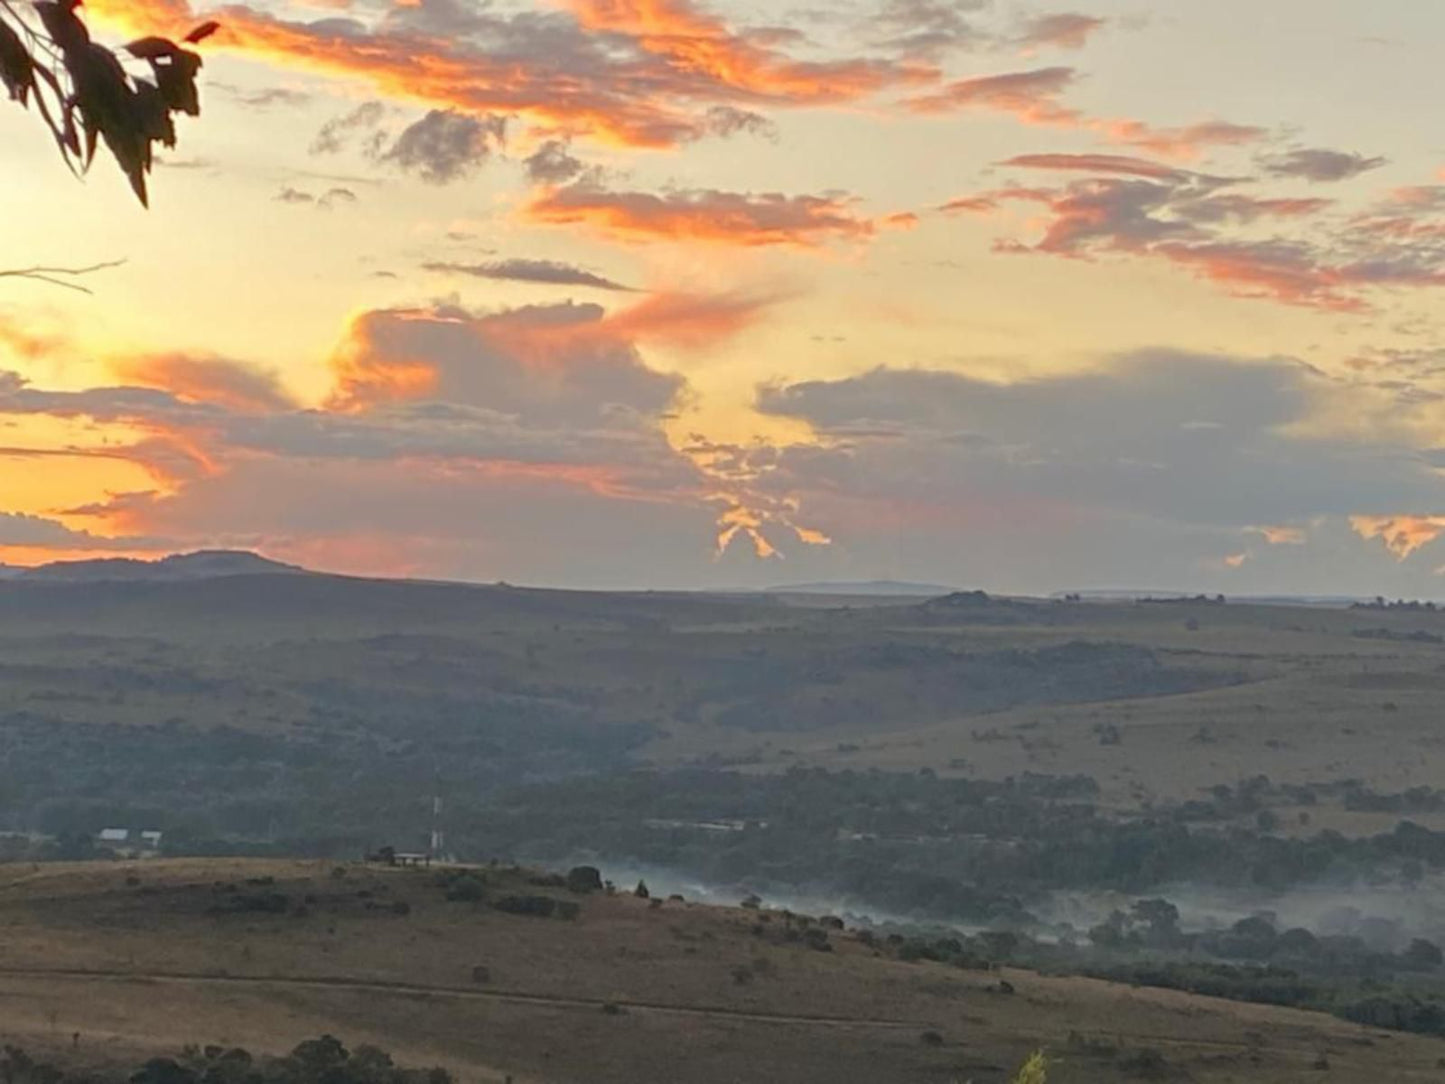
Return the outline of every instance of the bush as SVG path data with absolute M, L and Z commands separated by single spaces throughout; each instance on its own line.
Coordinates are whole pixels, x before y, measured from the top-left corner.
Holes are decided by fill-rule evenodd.
M 596 867 L 584 865 L 574 867 L 566 874 L 566 888 L 575 893 L 582 894 L 603 891 L 603 880 L 600 872 Z
M 486 885 L 477 875 L 468 873 L 452 879 L 446 886 L 445 894 L 446 900 L 458 902 L 478 902 L 485 898 L 486 892 Z
M 518 896 L 514 895 L 500 898 L 493 903 L 494 909 L 510 914 L 548 918 L 553 916 L 558 910 L 559 901 L 551 897 L 543 896 Z M 577 907 L 576 903 L 570 906 Z

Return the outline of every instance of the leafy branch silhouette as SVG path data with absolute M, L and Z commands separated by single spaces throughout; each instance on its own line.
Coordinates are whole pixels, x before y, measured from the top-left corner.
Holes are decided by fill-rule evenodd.
M 176 143 L 175 114 L 198 116 L 200 109 L 196 80 L 203 61 L 198 53 L 184 46 L 199 43 L 219 29 L 217 22 L 204 22 L 184 37 L 182 45 L 162 37 L 143 37 L 124 46 L 118 52 L 94 41 L 78 14 L 79 0 L 43 0 L 32 4 L 19 0 L 0 0 L 0 81 L 12 100 L 28 109 L 31 104 L 52 135 L 65 162 L 78 177 L 91 167 L 99 143 L 104 141 L 142 205 L 148 205 L 147 178 L 153 166 L 153 146 L 173 147 Z M 70 276 L 87 269 L 36 268 L 24 277 Z M 145 65 L 149 74 L 134 74 L 125 68 L 125 59 Z M 83 289 L 58 277 L 53 284 Z

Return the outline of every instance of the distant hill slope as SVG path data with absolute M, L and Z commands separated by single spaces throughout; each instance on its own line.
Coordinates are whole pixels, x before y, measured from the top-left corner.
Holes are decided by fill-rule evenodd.
M 190 581 L 228 576 L 267 574 L 301 574 L 308 570 L 265 558 L 252 552 L 217 550 L 172 555 L 153 561 L 120 558 L 57 562 L 25 570 L 0 568 L 0 578 L 55 581 Z
M 845 596 L 935 597 L 953 593 L 956 589 L 950 586 L 887 580 L 853 582 L 819 582 L 776 586 L 768 589 L 767 594 L 811 594 Z
M 1032 1050 L 1049 1051 L 1048 1084 L 1137 1084 L 1154 1081 L 1206 1084 L 1412 1084 L 1439 1080 L 1439 1039 L 1367 1029 L 1317 1014 L 1016 970 L 972 969 L 905 955 L 884 940 L 778 911 L 708 907 L 676 899 L 576 893 L 528 869 L 396 870 L 352 864 L 193 860 L 0 866 L 0 920 L 7 932 L 0 977 L 4 1040 L 107 1081 L 152 1055 L 184 1059 L 185 1043 L 278 1053 L 325 1032 L 351 1046 L 376 1043 L 404 1064 L 444 1064 L 460 1084 L 637 1084 L 733 1084 L 742 1081 L 1004 1084 Z

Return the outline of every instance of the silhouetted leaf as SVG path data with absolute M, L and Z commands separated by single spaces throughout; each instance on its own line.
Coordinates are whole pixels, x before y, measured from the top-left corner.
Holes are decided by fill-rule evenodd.
M 125 50 L 140 59 L 152 59 L 164 56 L 170 56 L 177 52 L 178 48 L 172 41 L 159 37 L 151 36 L 136 40 L 124 46 Z
M 184 40 L 189 43 L 195 44 L 202 41 L 216 32 L 221 25 L 215 21 L 208 21 L 196 27 L 185 36 Z
M 19 35 L 6 24 L 0 22 L 0 78 L 12 98 L 25 106 L 30 91 L 34 88 L 35 74 L 35 65 Z
M 33 5 L 45 29 L 57 47 L 69 58 L 70 54 L 82 51 L 90 44 L 89 32 L 75 14 L 76 0 L 43 0 Z

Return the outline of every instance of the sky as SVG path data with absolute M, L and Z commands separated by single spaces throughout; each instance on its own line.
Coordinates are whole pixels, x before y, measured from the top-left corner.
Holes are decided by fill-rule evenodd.
M 33 114 L 0 102 L 3 268 L 119 263 L 82 277 L 89 293 L 0 276 L 0 562 L 11 564 L 234 547 L 346 573 L 599 588 L 733 588 L 893 578 L 1017 593 L 1113 588 L 1445 598 L 1445 147 L 1436 106 L 1445 6 L 1410 0 L 1082 0 L 1070 7 L 983 0 L 861 0 L 793 6 L 713 0 L 321 0 L 207 7 L 196 0 L 88 0 L 91 31 L 108 44 L 220 21 L 203 45 L 202 110 L 156 167 L 147 211 L 108 161 L 75 180 Z

